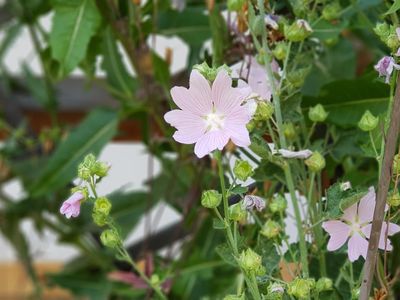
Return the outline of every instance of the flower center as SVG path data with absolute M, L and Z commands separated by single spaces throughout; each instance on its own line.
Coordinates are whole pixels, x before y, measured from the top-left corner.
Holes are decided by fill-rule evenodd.
M 351 224 L 351 228 L 353 232 L 361 232 L 361 225 L 357 222 L 355 222 Z
M 219 130 L 223 128 L 225 116 L 221 114 L 219 114 L 214 110 L 208 114 L 204 116 L 204 118 L 206 125 L 206 130 L 207 132 Z

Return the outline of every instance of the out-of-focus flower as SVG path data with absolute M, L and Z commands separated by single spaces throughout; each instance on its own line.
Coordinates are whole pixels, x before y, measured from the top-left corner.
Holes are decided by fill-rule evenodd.
M 60 209 L 60 213 L 65 215 L 68 219 L 72 217 L 77 217 L 80 213 L 80 209 L 81 203 L 85 198 L 84 194 L 80 191 L 76 191 L 78 192 L 73 193 L 68 199 L 64 201 Z
M 384 57 L 380 59 L 376 65 L 374 67 L 381 77 L 385 77 L 385 83 L 389 83 L 390 79 L 390 77 L 394 69 L 400 70 L 400 65 L 396 64 L 392 56 L 384 56 Z
M 288 158 L 306 159 L 310 157 L 311 156 L 313 152 L 312 151 L 308 149 L 297 151 L 292 151 L 285 149 L 279 149 L 277 152 L 283 156 L 283 157 Z
M 186 0 L 171 0 L 171 7 L 176 10 L 180 12 L 181 12 L 185 9 L 186 5 Z
M 258 211 L 262 211 L 265 207 L 265 200 L 262 198 L 258 196 L 252 195 L 246 195 L 243 200 L 243 207 L 248 210 L 251 210 L 255 208 Z
M 368 247 L 368 241 L 371 231 L 376 196 L 374 188 L 370 186 L 368 193 L 360 199 L 361 200 L 345 210 L 343 215 L 340 220 L 333 220 L 324 222 L 322 226 L 328 233 L 330 237 L 327 247 L 328 251 L 334 251 L 340 248 L 347 242 L 348 248 L 348 256 L 350 261 L 353 262 L 359 258 L 360 255 L 366 258 Z M 386 244 L 386 251 L 391 251 L 393 248 L 389 239 L 386 239 L 386 230 L 389 237 L 400 231 L 400 226 L 393 223 L 389 223 L 383 222 L 379 244 L 379 249 L 385 249 Z
M 195 143 L 194 153 L 201 158 L 217 149 L 222 150 L 229 140 L 240 147 L 245 147 L 251 144 L 246 124 L 250 121 L 251 117 L 246 106 L 242 105 L 248 94 L 244 93 L 244 89 L 232 87 L 232 80 L 224 69 L 218 72 L 215 80 L 212 85 L 197 71 L 192 71 L 190 78 L 190 88 L 178 87 L 171 88 L 171 94 L 174 101 L 179 108 L 166 113 L 164 117 L 166 121 L 177 129 L 173 136 L 176 141 L 185 144 L 191 144 Z
M 266 24 L 272 28 L 272 29 L 277 30 L 279 29 L 278 21 L 278 17 L 274 15 L 268 14 L 267 14 L 264 19 L 265 23 Z

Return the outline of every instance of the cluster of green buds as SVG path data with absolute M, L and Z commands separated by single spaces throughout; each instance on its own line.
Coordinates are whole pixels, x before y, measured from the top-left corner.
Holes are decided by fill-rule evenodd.
M 314 290 L 315 286 L 315 281 L 314 279 L 306 278 L 308 279 L 301 278 L 297 278 L 288 284 L 287 290 L 288 294 L 298 299 L 310 299 L 311 297 L 312 291 Z
M 248 161 L 239 159 L 235 161 L 235 164 L 233 170 L 234 175 L 240 180 L 245 181 L 250 177 L 253 175 L 254 171 L 253 172 L 253 167 L 250 165 Z
M 366 132 L 372 131 L 373 130 L 378 126 L 379 118 L 374 116 L 368 109 L 363 115 L 358 123 L 358 127 L 362 130 Z
M 340 4 L 338 1 L 334 1 L 336 2 L 330 3 L 325 5 L 322 11 L 322 16 L 325 20 L 330 21 L 337 19 L 340 17 L 341 11 L 342 9 Z
M 311 171 L 315 173 L 317 173 L 321 171 L 325 168 L 326 164 L 325 158 L 318 151 L 314 151 L 312 155 L 307 159 L 306 158 L 305 163 L 310 170 Z
M 100 238 L 101 242 L 103 245 L 112 249 L 115 249 L 121 246 L 122 245 L 121 238 L 117 230 L 115 229 L 105 229 L 101 234 Z
M 196 70 L 204 76 L 209 82 L 213 82 L 215 79 L 219 71 L 224 70 L 230 75 L 232 71 L 228 66 L 224 64 L 224 65 L 217 67 L 219 68 L 211 67 L 206 63 L 208 62 L 204 62 L 201 64 L 197 64 L 193 66 L 193 70 Z
M 107 174 L 110 167 L 109 165 L 103 162 L 97 161 L 95 156 L 93 154 L 89 154 L 84 158 L 83 162 L 79 164 L 78 169 L 78 177 L 83 180 L 87 181 L 96 176 L 100 178 L 105 177 Z
M 220 204 L 222 199 L 222 195 L 217 191 L 215 190 L 206 190 L 208 191 L 203 191 L 201 198 L 201 203 L 203 207 L 212 209 L 217 208 Z
M 384 43 L 393 51 L 391 52 L 396 52 L 397 50 L 400 46 L 400 41 L 398 36 L 396 32 L 396 27 L 392 25 L 390 25 L 386 23 L 379 23 L 375 26 L 374 31 L 378 36 L 381 40 Z
M 274 107 L 272 103 L 265 101 L 259 101 L 257 104 L 257 108 L 255 113 L 253 117 L 253 120 L 258 121 L 267 121 L 273 116 L 274 112 Z
M 241 252 L 239 257 L 238 262 L 243 271 L 249 274 L 253 274 L 259 276 L 264 275 L 266 270 L 265 269 L 262 265 L 262 257 L 251 249 L 249 248 Z
M 269 205 L 269 209 L 272 213 L 277 214 L 279 214 L 284 213 L 287 207 L 287 201 L 282 195 L 278 194 L 273 197 Z
M 270 239 L 274 239 L 278 237 L 281 231 L 281 227 L 279 223 L 270 219 L 267 221 L 266 221 L 261 230 L 260 233 L 264 236 Z
M 320 103 L 309 109 L 308 116 L 311 121 L 316 123 L 325 121 L 328 115 L 324 108 Z
M 284 29 L 284 33 L 287 40 L 294 42 L 299 42 L 303 41 L 309 36 L 310 36 L 313 31 L 311 27 L 308 22 L 302 19 L 300 19 L 289 25 L 285 25 Z

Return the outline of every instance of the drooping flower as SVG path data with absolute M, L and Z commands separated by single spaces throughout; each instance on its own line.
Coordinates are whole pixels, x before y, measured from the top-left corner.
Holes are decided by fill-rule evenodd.
M 248 209 L 246 210 L 251 210 L 255 208 L 258 211 L 262 211 L 265 207 L 265 200 L 262 198 L 258 196 L 252 195 L 246 195 L 243 200 L 243 208 Z
M 328 233 L 330 237 L 327 247 L 328 251 L 334 251 L 340 248 L 347 242 L 349 259 L 352 263 L 362 255 L 365 259 L 367 255 L 368 245 L 368 240 L 370 236 L 374 211 L 376 194 L 374 189 L 372 186 L 366 195 L 362 197 L 360 201 L 346 209 L 340 220 L 332 220 L 324 222 L 322 226 Z M 393 248 L 389 239 L 386 239 L 386 231 L 388 236 L 394 235 L 395 233 L 400 232 L 400 226 L 393 223 L 389 223 L 383 222 L 379 244 L 379 248 L 384 250 L 391 251 Z
M 311 156 L 313 152 L 312 151 L 308 149 L 297 151 L 292 151 L 285 149 L 279 149 L 277 152 L 283 156 L 283 157 L 288 158 L 306 159 L 310 157 Z
M 68 219 L 72 217 L 76 217 L 80 214 L 80 210 L 81 202 L 85 197 L 83 193 L 79 191 L 73 193 L 68 199 L 64 201 L 60 209 L 60 213 L 65 215 Z
M 249 89 L 237 88 L 232 88 L 232 80 L 224 69 L 219 71 L 212 85 L 197 71 L 193 70 L 190 76 L 190 85 L 189 89 L 182 87 L 175 87 L 171 89 L 171 93 L 173 100 L 179 108 L 166 113 L 164 117 L 166 121 L 177 129 L 173 136 L 176 141 L 185 144 L 191 144 L 195 143 L 194 153 L 201 158 L 217 149 L 222 150 L 229 140 L 240 147 L 245 147 L 250 145 L 250 140 L 246 125 L 250 121 L 251 117 L 247 107 L 242 104 L 250 92 Z
M 272 91 L 271 83 L 268 79 L 267 73 L 264 66 L 260 65 L 255 57 L 251 56 L 247 56 L 244 60 L 237 63 L 231 67 L 233 73 L 233 77 L 237 77 L 241 80 L 238 81 L 238 87 L 245 87 L 247 86 L 245 82 L 246 81 L 251 90 L 255 97 L 259 97 L 263 100 L 269 101 L 271 99 Z M 278 63 L 274 59 L 271 64 L 271 68 L 273 72 L 279 74 L 280 70 Z
M 385 83 L 389 83 L 390 77 L 394 69 L 400 70 L 400 65 L 396 64 L 392 56 L 384 56 L 384 57 L 380 59 L 376 65 L 374 66 L 375 70 L 379 73 L 379 76 L 384 76 L 385 78 Z

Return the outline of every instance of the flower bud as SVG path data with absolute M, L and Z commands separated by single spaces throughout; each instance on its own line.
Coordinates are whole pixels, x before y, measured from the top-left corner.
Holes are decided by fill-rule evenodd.
M 382 41 L 385 41 L 388 37 L 390 34 L 390 29 L 388 24 L 386 23 L 377 23 L 374 29 L 374 32 L 379 36 Z
M 246 127 L 249 132 L 252 132 L 256 127 L 258 122 L 253 119 L 252 119 L 247 123 Z
M 276 222 L 272 220 L 268 220 L 263 226 L 260 232 L 263 235 L 270 239 L 272 239 L 278 237 L 281 230 L 281 226 Z
M 248 161 L 237 159 L 239 160 L 236 160 L 233 170 L 234 175 L 240 180 L 245 181 L 251 176 L 253 175 L 253 169 L 251 165 L 250 165 Z
M 324 122 L 326 119 L 328 115 L 324 108 L 321 104 L 317 104 L 316 106 L 310 108 L 309 111 L 308 115 L 310 120 L 313 122 Z
M 275 58 L 279 60 L 284 60 L 286 58 L 287 52 L 287 45 L 283 42 L 278 42 L 272 52 Z
M 287 290 L 289 295 L 293 296 L 299 299 L 310 299 L 312 289 L 313 289 L 315 285 L 315 281 L 313 279 L 309 279 L 297 278 L 288 284 L 288 288 Z
M 333 283 L 331 279 L 329 278 L 323 277 L 319 279 L 316 284 L 316 289 L 318 293 L 324 292 L 325 291 L 329 291 L 333 289 Z
M 227 3 L 227 7 L 229 11 L 240 11 L 242 8 L 246 0 L 228 0 Z
M 94 204 L 93 212 L 96 213 L 102 214 L 106 216 L 108 216 L 112 207 L 112 206 L 109 200 L 105 197 L 101 197 L 97 198 Z
M 358 126 L 361 130 L 366 131 L 366 132 L 371 131 L 377 127 L 379 120 L 379 119 L 372 114 L 368 109 L 363 115 L 358 124 Z
M 391 32 L 386 38 L 384 41 L 388 47 L 394 51 L 398 49 L 400 45 L 400 41 L 396 33 L 395 32 Z
M 393 159 L 392 170 L 393 174 L 395 175 L 400 174 L 400 155 L 398 154 L 396 154 Z
M 229 209 L 229 219 L 238 222 L 243 222 L 245 219 L 246 221 L 247 213 L 247 212 L 240 203 L 236 203 L 236 204 L 230 206 Z
M 257 108 L 254 116 L 254 120 L 257 121 L 265 121 L 269 120 L 272 116 L 274 112 L 274 107 L 271 102 L 261 101 L 257 104 Z
M 92 170 L 96 162 L 96 159 L 94 155 L 92 154 L 87 154 L 82 163 L 79 164 L 78 169 L 78 177 L 85 181 L 89 179 L 92 174 Z
M 161 281 L 158 275 L 157 274 L 153 274 L 150 279 L 150 283 L 151 282 L 153 286 L 159 286 L 161 282 Z
M 208 191 L 203 191 L 201 199 L 201 203 L 203 207 L 209 208 L 212 209 L 217 207 L 220 205 L 222 198 L 222 196 L 218 191 L 214 190 L 206 190 Z
M 390 193 L 387 199 L 388 206 L 389 205 L 395 207 L 399 206 L 400 204 L 400 195 L 398 191 L 397 192 L 393 191 L 394 192 Z
M 324 157 L 317 151 L 315 151 L 306 161 L 305 159 L 305 163 L 311 171 L 316 173 L 321 171 L 321 170 L 325 168 L 326 163 Z
M 250 27 L 251 30 L 256 36 L 261 35 L 265 27 L 265 23 L 264 19 L 260 16 L 257 16 L 251 20 Z
M 252 249 L 248 248 L 241 253 L 239 257 L 239 261 L 238 261 L 240 266 L 245 272 L 254 274 L 259 275 L 263 273 L 264 269 L 262 265 L 262 257 L 252 250 Z
M 294 125 L 291 123 L 287 123 L 283 124 L 283 130 L 284 134 L 287 139 L 292 140 L 296 137 L 296 131 Z
M 302 19 L 300 19 L 290 25 L 285 25 L 284 30 L 285 36 L 287 40 L 294 42 L 299 42 L 305 40 L 312 32 L 313 31 L 308 22 Z
M 284 287 L 282 284 L 278 283 L 271 283 L 268 287 L 267 291 L 266 300 L 282 300 L 283 298 L 284 291 Z
M 209 67 L 207 63 L 205 62 L 201 63 L 203 64 L 197 64 L 193 66 L 193 70 L 196 70 L 204 76 L 208 81 L 213 82 L 215 79 L 217 75 L 220 70 L 224 70 L 230 75 L 231 73 L 231 69 L 226 65 L 225 64 L 217 68 L 213 67 Z
M 92 216 L 93 222 L 97 225 L 101 227 L 107 225 L 108 221 L 108 216 L 100 213 L 92 212 Z
M 107 176 L 108 172 L 108 171 L 110 167 L 109 165 L 103 162 L 97 161 L 94 165 L 92 169 L 93 175 L 97 175 L 99 177 L 103 177 Z
M 278 213 L 278 214 L 282 213 L 286 210 L 287 206 L 287 202 L 285 198 L 281 195 L 278 195 L 274 197 L 269 205 L 269 208 L 272 213 Z
M 310 71 L 310 68 L 300 68 L 302 69 L 297 69 L 288 73 L 287 75 L 287 79 L 290 84 L 295 88 L 298 88 L 302 86 L 307 76 Z
M 110 248 L 116 248 L 121 244 L 121 240 L 117 231 L 113 229 L 108 229 L 103 231 L 100 237 L 100 239 L 103 245 Z
M 325 6 L 322 11 L 322 16 L 325 20 L 329 21 L 337 19 L 340 17 L 341 7 L 339 2 L 334 2 L 326 5 Z

